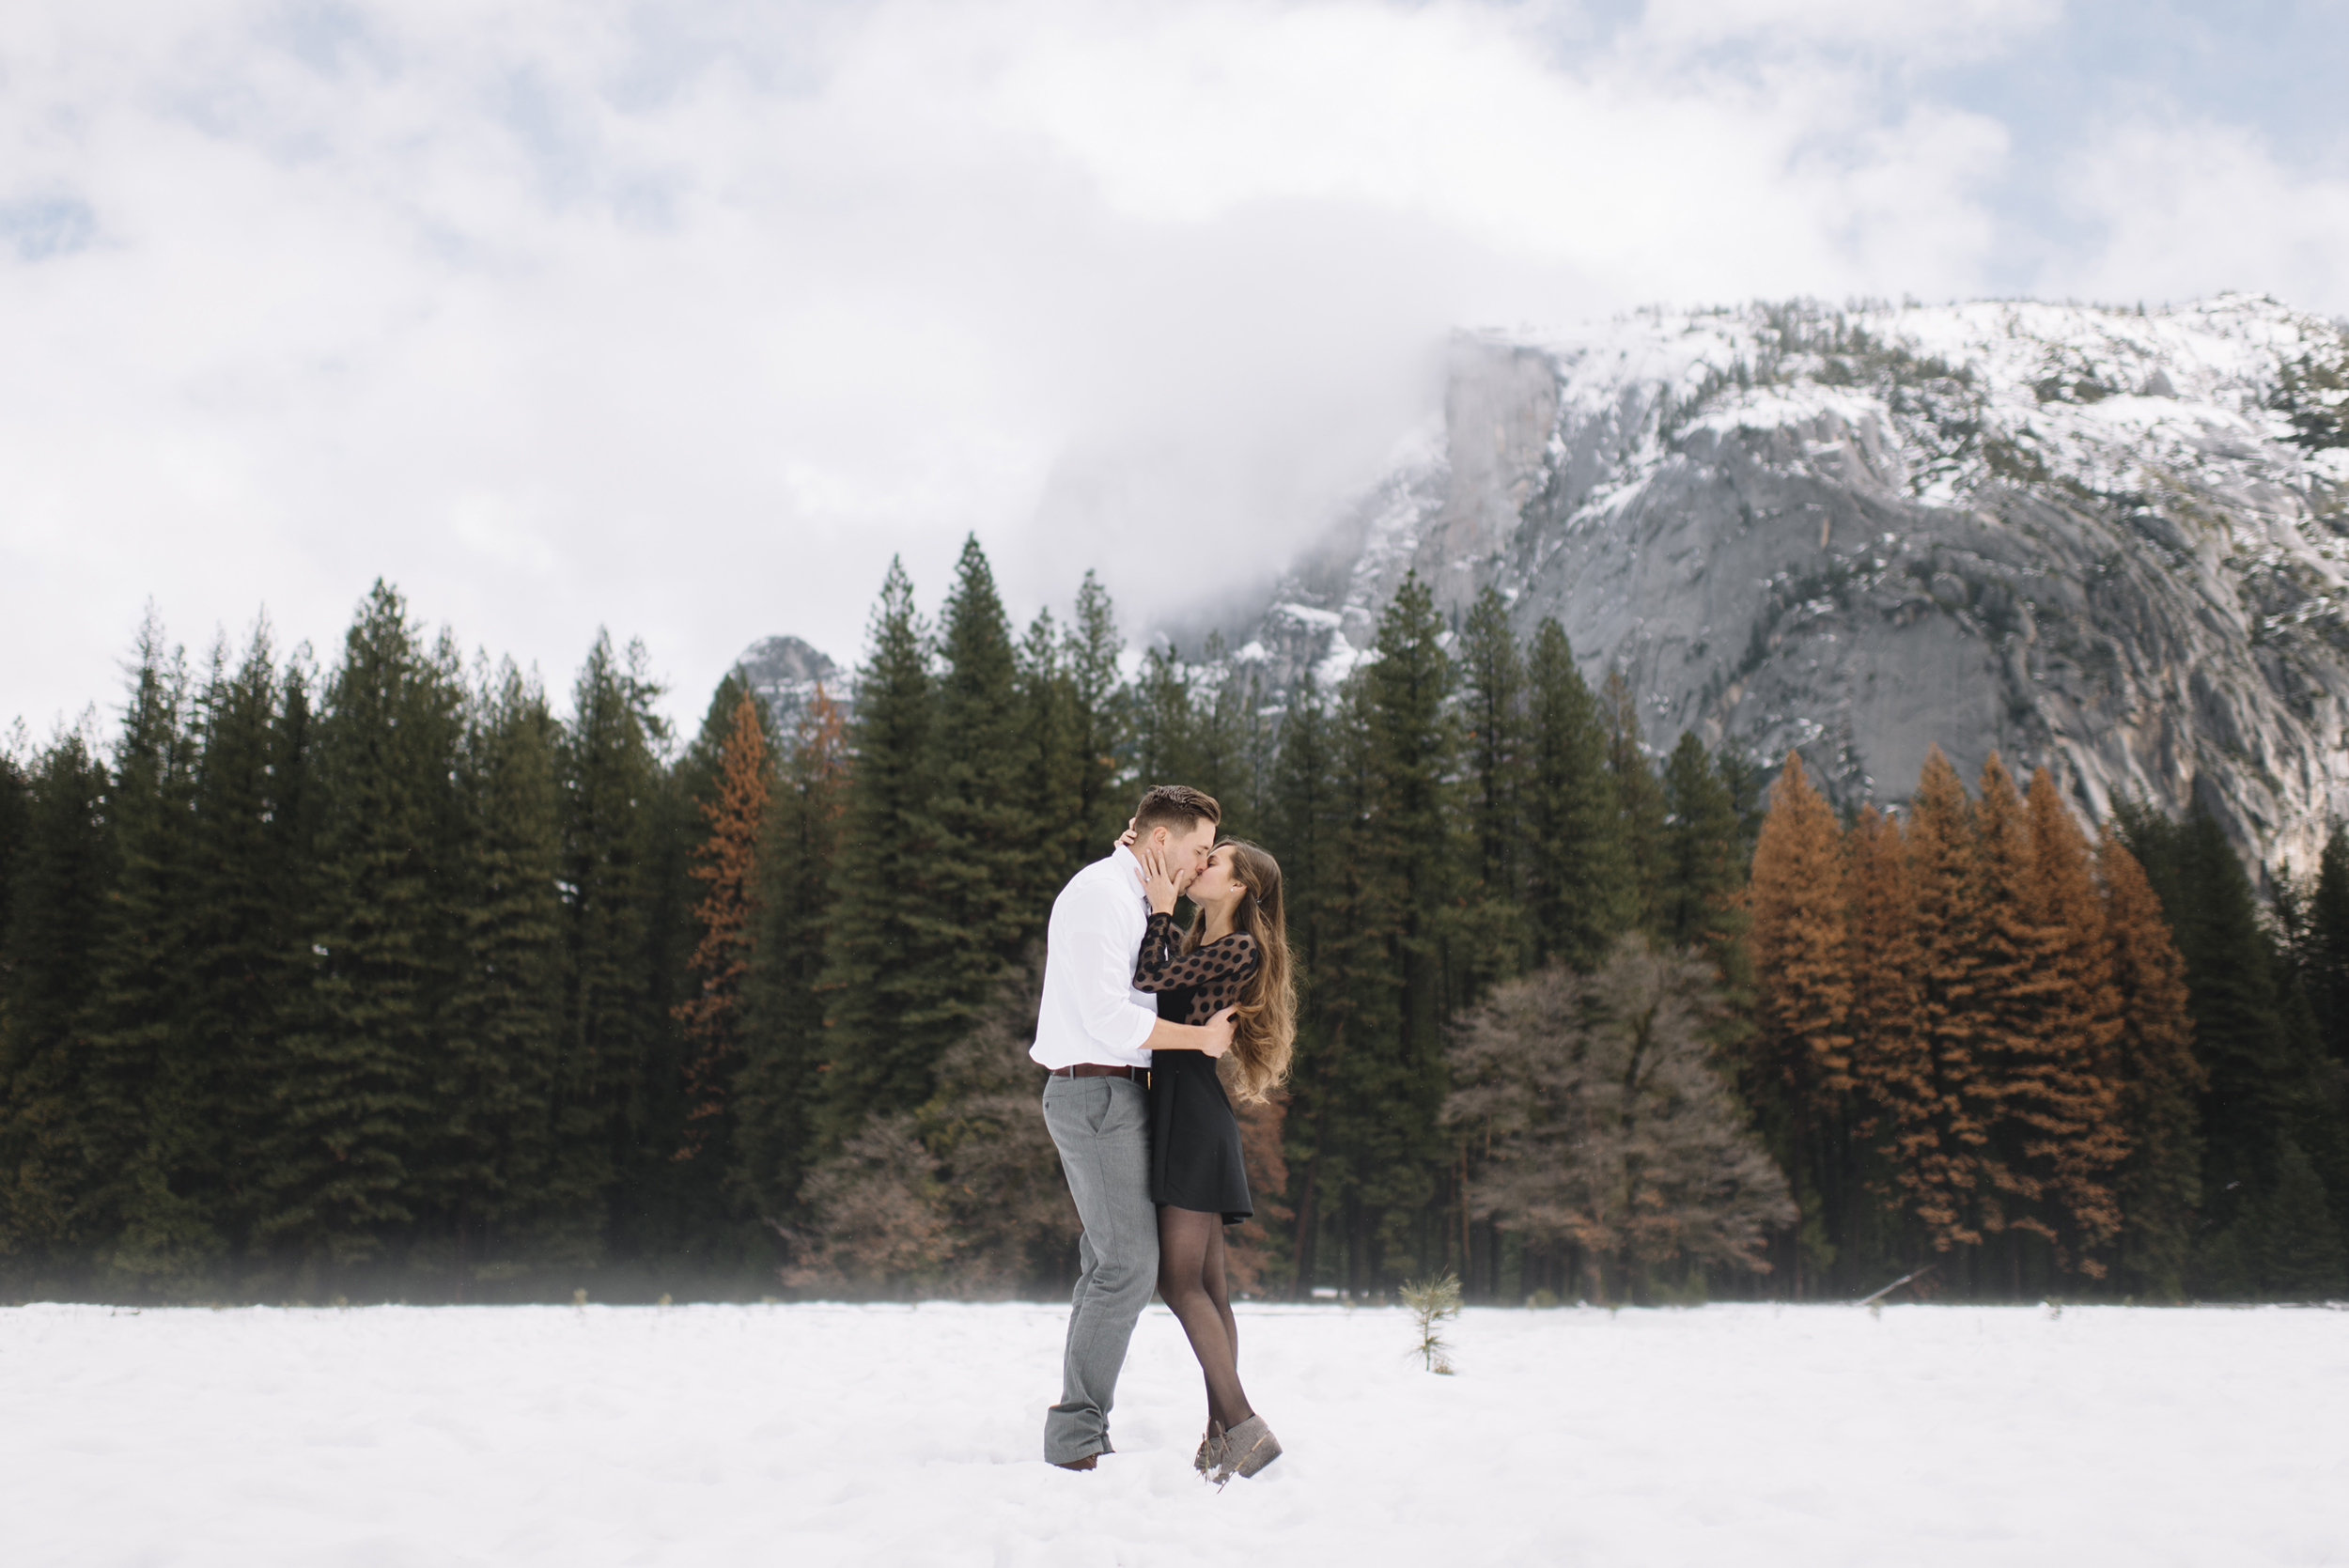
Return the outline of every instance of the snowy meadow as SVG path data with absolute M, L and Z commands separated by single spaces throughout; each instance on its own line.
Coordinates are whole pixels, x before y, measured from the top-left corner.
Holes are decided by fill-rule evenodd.
M 48 1305 L 0 1311 L 0 1557 L 28 1565 L 821 1564 L 1172 1564 L 1236 1561 L 1661 1564 L 2325 1564 L 2349 1561 L 2349 1313 L 2328 1310 L 1721 1307 L 1687 1311 L 1470 1310 L 1453 1327 L 1457 1376 L 1423 1371 L 1401 1310 L 1242 1307 L 1243 1373 L 1289 1452 L 1260 1478 L 1214 1492 L 1189 1468 L 1201 1418 L 1195 1369 L 1174 1319 L 1153 1307 L 1138 1329 L 1114 1422 L 1115 1452 L 1092 1475 L 1052 1470 L 1038 1456 L 1041 1412 L 1055 1393 L 1064 1310 L 1039 1305 L 801 1306 L 164 1311 Z

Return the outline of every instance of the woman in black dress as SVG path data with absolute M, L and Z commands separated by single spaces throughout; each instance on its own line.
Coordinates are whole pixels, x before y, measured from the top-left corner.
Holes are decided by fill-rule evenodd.
M 1153 1130 L 1152 1196 L 1159 1217 L 1159 1294 L 1182 1324 L 1205 1374 L 1210 1421 L 1194 1464 L 1219 1480 L 1255 1473 L 1281 1452 L 1277 1440 L 1250 1405 L 1237 1375 L 1237 1331 L 1225 1284 L 1223 1227 L 1252 1214 L 1238 1126 L 1225 1086 L 1245 1100 L 1262 1101 L 1286 1076 L 1294 1038 L 1294 997 L 1285 938 L 1280 867 L 1254 845 L 1228 839 L 1215 847 L 1206 868 L 1184 887 L 1162 861 L 1144 855 L 1144 882 L 1152 911 L 1137 963 L 1134 986 L 1156 996 L 1161 1018 L 1201 1024 L 1224 1008 L 1235 1008 L 1229 1063 L 1189 1050 L 1156 1052 L 1148 1081 Z M 1189 896 L 1197 912 L 1188 929 L 1177 930 L 1173 913 L 1177 896 Z

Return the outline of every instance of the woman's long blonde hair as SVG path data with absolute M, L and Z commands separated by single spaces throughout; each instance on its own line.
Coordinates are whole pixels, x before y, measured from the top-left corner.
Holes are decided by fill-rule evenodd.
M 1293 972 L 1286 939 L 1282 874 L 1276 861 L 1259 846 L 1242 840 L 1224 839 L 1216 846 L 1232 850 L 1232 875 L 1244 890 L 1234 913 L 1234 931 L 1251 934 L 1261 955 L 1259 966 L 1243 989 L 1234 1017 L 1232 1086 L 1241 1099 L 1260 1103 L 1287 1078 L 1293 1053 L 1296 1005 Z M 1180 945 L 1186 953 L 1201 945 L 1206 919 L 1196 913 Z

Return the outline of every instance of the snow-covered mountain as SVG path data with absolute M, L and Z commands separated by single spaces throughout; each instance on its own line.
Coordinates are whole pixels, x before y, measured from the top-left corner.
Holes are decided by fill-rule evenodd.
M 735 668 L 768 706 L 781 733 L 788 735 L 795 729 L 819 685 L 832 700 L 846 702 L 848 683 L 832 659 L 796 636 L 773 636 L 755 641 L 739 659 Z
M 1443 422 L 1293 570 L 1238 651 L 1282 687 L 1308 663 L 1333 676 L 1365 655 L 1377 615 L 1408 569 L 1455 610 L 1495 584 L 1523 629 L 1556 614 L 1593 680 L 1619 662 L 1644 699 L 1649 744 L 1667 748 L 1684 729 L 1772 761 L 1797 746 L 1839 797 L 1897 800 L 1913 786 L 1928 747 L 1937 743 L 1969 777 L 1994 747 L 2021 768 L 2046 764 L 2088 813 L 2138 794 L 2175 811 L 2200 800 L 2263 860 L 2310 864 L 2327 814 L 2349 805 L 2349 346 L 2341 324 L 2259 299 L 2233 296 L 2156 312 L 2019 303 L 1844 309 L 1802 305 L 1641 315 L 1575 334 L 1484 333 L 1458 338 Z

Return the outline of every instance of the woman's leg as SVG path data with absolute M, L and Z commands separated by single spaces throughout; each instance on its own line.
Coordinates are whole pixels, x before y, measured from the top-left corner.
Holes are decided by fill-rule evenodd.
M 1223 1326 L 1237 1376 L 1237 1343 L 1236 1319 L 1230 1305 L 1225 1275 L 1225 1235 L 1227 1227 L 1220 1223 L 1213 1227 L 1212 1237 L 1203 1270 L 1203 1283 Z
M 1221 1215 L 1161 1205 L 1159 1210 L 1160 1248 L 1159 1294 L 1183 1326 L 1205 1377 L 1210 1418 L 1229 1431 L 1252 1414 L 1237 1374 L 1233 1326 L 1222 1286 Z M 1210 1256 L 1214 1260 L 1212 1294 L 1208 1283 Z

